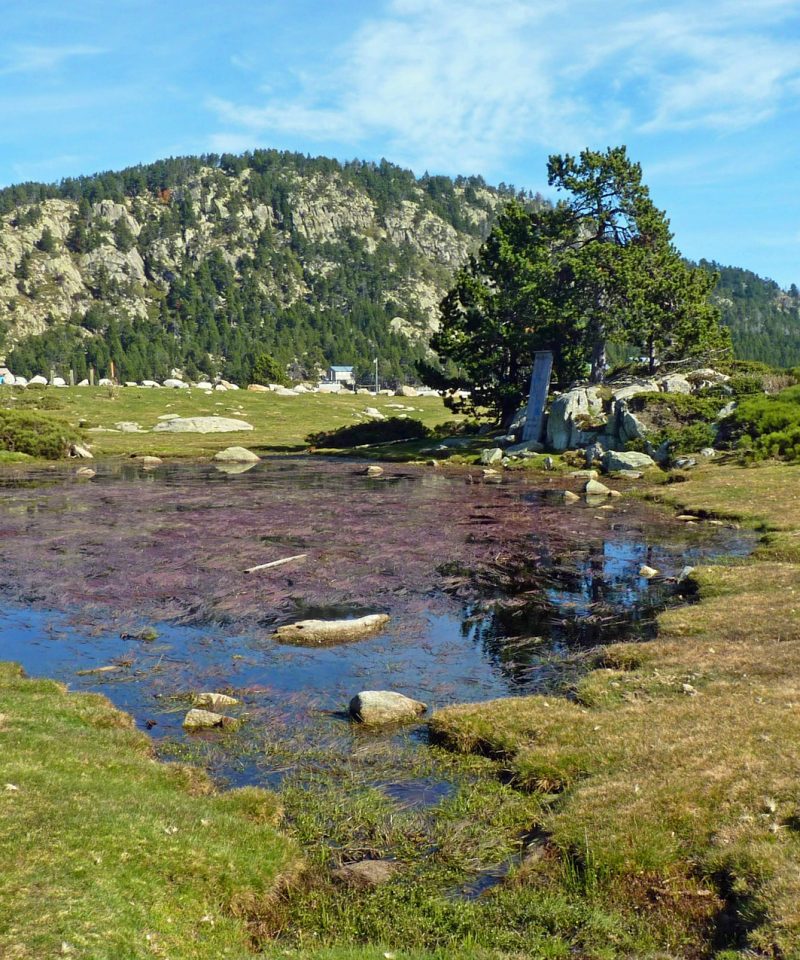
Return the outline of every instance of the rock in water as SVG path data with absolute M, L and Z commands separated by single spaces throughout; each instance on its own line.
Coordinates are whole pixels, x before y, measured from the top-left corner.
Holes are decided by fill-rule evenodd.
M 387 614 L 372 614 L 360 618 L 330 621 L 316 620 L 305 620 L 279 627 L 274 634 L 275 638 L 281 642 L 315 645 L 335 644 L 364 638 L 380 631 L 390 619 Z
M 210 416 L 204 417 L 176 418 L 159 422 L 153 428 L 153 432 L 170 432 L 177 433 L 188 432 L 205 434 L 210 433 L 245 431 L 252 431 L 254 426 L 242 420 Z
M 245 463 L 251 463 L 260 462 L 261 457 L 244 447 L 235 446 L 226 448 L 216 453 L 213 458 L 216 462 Z
M 375 478 L 382 476 L 384 472 L 383 468 L 377 465 L 370 465 L 362 473 L 368 477 Z
M 579 501 L 579 496 L 569 490 L 565 490 L 562 494 L 562 500 L 566 503 L 573 503 Z
M 224 727 L 234 727 L 238 725 L 238 721 L 234 718 L 206 710 L 202 709 L 190 709 L 183 720 L 183 727 L 188 730 L 193 730 L 210 729 Z
M 603 497 L 611 495 L 611 489 L 594 479 L 588 479 L 583 490 L 588 497 Z
M 659 571 L 652 567 L 643 564 L 639 570 L 639 575 L 644 578 L 649 580 L 659 576 Z
M 208 711 L 218 712 L 226 707 L 238 705 L 240 701 L 233 697 L 215 692 L 204 692 L 195 696 L 193 702 L 193 706 Z
M 349 712 L 352 719 L 368 725 L 376 725 L 411 720 L 415 719 L 427 710 L 427 705 L 396 692 L 390 691 L 362 691 L 352 698 L 349 705 Z

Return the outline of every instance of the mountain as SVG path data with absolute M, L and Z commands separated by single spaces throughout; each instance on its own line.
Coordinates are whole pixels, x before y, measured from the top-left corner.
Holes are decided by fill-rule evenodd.
M 266 352 L 298 373 L 331 363 L 352 364 L 364 375 L 379 355 L 383 375 L 392 379 L 412 375 L 414 361 L 423 356 L 440 300 L 455 270 L 489 232 L 497 208 L 518 192 L 509 187 L 489 188 L 481 178 L 419 177 L 392 164 L 346 163 L 269 150 L 245 154 L 172 159 L 123 171 L 61 181 L 60 185 L 24 184 L 0 191 L 0 329 L 12 369 L 23 375 L 73 368 L 81 379 L 90 363 L 103 375 L 112 359 L 122 380 L 167 376 L 174 366 L 188 374 L 221 374 L 233 380 L 247 380 L 254 355 Z
M 775 281 L 765 279 L 746 269 L 721 265 L 710 261 L 701 260 L 700 266 L 719 273 L 719 280 L 714 292 L 714 299 L 721 309 L 724 323 L 730 328 L 737 356 L 741 359 L 761 361 L 774 366 L 789 367 L 800 365 L 800 293 L 794 283 L 788 291 L 783 291 Z
M 0 190 L 0 344 L 13 371 L 25 375 L 73 370 L 81 380 L 90 365 L 103 376 L 112 362 L 121 380 L 167 377 L 176 367 L 192 378 L 217 374 L 242 382 L 250 377 L 254 359 L 265 353 L 300 377 L 328 364 L 353 364 L 361 377 L 371 372 L 376 354 L 385 379 L 412 379 L 416 361 L 426 355 L 428 337 L 438 323 L 437 307 L 455 271 L 488 234 L 498 209 L 512 196 L 537 206 L 545 201 L 503 185 L 493 189 L 479 177 L 419 176 L 390 163 L 341 162 L 271 150 L 243 154 L 176 158 L 49 185 L 28 183 Z M 796 288 L 789 292 L 747 271 L 703 261 L 702 265 L 721 273 L 716 295 L 740 356 L 785 365 L 800 364 L 800 304 Z

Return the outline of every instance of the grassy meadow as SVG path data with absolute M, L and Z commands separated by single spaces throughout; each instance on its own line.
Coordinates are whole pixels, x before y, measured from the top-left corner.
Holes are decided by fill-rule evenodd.
M 49 417 L 65 420 L 72 428 L 81 430 L 95 457 L 150 455 L 166 458 L 204 458 L 232 445 L 244 446 L 257 452 L 294 452 L 308 448 L 306 437 L 313 432 L 333 430 L 368 420 L 362 413 L 368 407 L 375 407 L 388 418 L 403 415 L 419 420 L 429 429 L 455 418 L 439 398 L 411 398 L 341 394 L 302 394 L 290 397 L 242 390 L 206 393 L 193 388 L 180 390 L 129 388 L 29 388 L 24 391 L 0 386 L 0 408 L 44 411 Z M 228 433 L 149 433 L 166 413 L 181 417 L 216 416 L 242 420 L 252 425 L 254 430 Z M 118 432 L 115 425 L 121 422 L 139 424 L 144 432 Z
M 638 491 L 701 523 L 724 517 L 759 529 L 764 539 L 751 558 L 694 570 L 695 602 L 672 607 L 660 616 L 657 640 L 601 648 L 569 698 L 532 696 L 447 708 L 432 717 L 430 762 L 447 765 L 459 789 L 433 812 L 385 810 L 386 798 L 351 784 L 347 768 L 303 794 L 303 784 L 289 785 L 280 797 L 254 788 L 219 794 L 197 769 L 154 762 L 147 738 L 101 696 L 72 694 L 52 681 L 25 679 L 13 665 L 0 665 L 0 844 L 4 865 L 0 882 L 0 956 L 20 960 L 67 955 L 86 960 L 265 956 L 330 960 L 415 960 L 549 958 L 717 958 L 800 958 L 800 506 L 800 467 L 770 462 L 749 467 L 713 462 Z M 234 443 L 263 453 L 305 450 L 308 434 L 360 423 L 366 406 L 415 417 L 431 428 L 454 418 L 437 399 L 183 391 L 86 388 L 16 392 L 0 388 L 0 406 L 40 409 L 82 431 L 97 458 L 137 455 L 204 458 Z M 344 855 L 397 853 L 403 868 L 398 878 L 372 891 L 343 891 L 326 876 L 332 850 Z M 254 431 L 208 435 L 107 432 L 125 420 L 149 429 L 165 414 L 243 418 Z M 459 898 L 449 885 L 474 863 L 511 861 L 503 881 L 481 897 Z

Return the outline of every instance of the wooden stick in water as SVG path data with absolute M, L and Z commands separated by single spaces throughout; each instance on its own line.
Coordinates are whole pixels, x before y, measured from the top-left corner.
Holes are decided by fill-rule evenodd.
M 270 568 L 275 567 L 297 560 L 305 558 L 308 555 L 304 553 L 280 559 L 248 568 L 243 572 L 247 573 L 251 573 Z

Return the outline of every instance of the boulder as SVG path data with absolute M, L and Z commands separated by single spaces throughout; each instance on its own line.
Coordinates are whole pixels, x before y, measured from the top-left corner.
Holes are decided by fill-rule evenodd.
M 611 489 L 594 479 L 588 479 L 584 487 L 584 492 L 587 497 L 605 497 L 611 495 Z
M 673 462 L 673 466 L 678 469 L 691 469 L 697 465 L 697 461 L 695 458 L 686 456 L 677 458 Z
M 580 497 L 572 491 L 566 490 L 561 494 L 561 499 L 566 503 L 574 503 L 579 501 Z
M 596 461 L 601 461 L 605 452 L 603 445 L 599 441 L 595 441 L 587 446 L 585 453 L 587 467 L 591 467 Z
M 212 390 L 212 384 L 207 381 L 201 381 L 195 384 L 198 389 L 205 390 Z
M 141 384 L 143 387 L 150 388 L 159 388 L 160 384 L 153 380 L 143 380 Z
M 185 432 L 205 434 L 210 433 L 249 431 L 253 430 L 253 426 L 242 420 L 210 416 L 204 417 L 176 418 L 159 422 L 153 429 L 154 432 L 160 432 L 181 433 Z
M 100 378 L 98 381 L 98 386 L 105 387 L 114 387 L 114 382 L 109 378 Z
M 503 450 L 498 447 L 483 450 L 480 457 L 480 463 L 488 466 L 500 462 L 503 458 Z
M 716 450 L 711 447 L 706 447 L 701 449 L 700 453 L 704 458 L 711 459 L 716 456 Z
M 96 471 L 89 467 L 81 467 L 76 470 L 76 476 L 83 478 L 90 479 L 96 476 Z
M 309 619 L 282 626 L 275 631 L 274 638 L 281 642 L 317 646 L 357 640 L 370 636 L 380 631 L 390 619 L 387 614 L 372 614 L 360 618 L 329 621 Z
M 382 420 L 386 419 L 385 415 L 376 408 L 372 407 L 368 407 L 364 409 L 363 414 L 368 417 L 377 420 Z
M 616 401 L 625 400 L 643 393 L 648 393 L 659 392 L 659 385 L 657 381 L 653 379 L 643 379 L 618 385 L 612 385 L 612 398 Z
M 238 446 L 232 446 L 219 451 L 214 455 L 213 460 L 218 462 L 239 463 L 253 463 L 260 462 L 261 457 L 246 448 Z
M 217 462 L 212 465 L 217 471 L 231 476 L 243 474 L 253 469 L 257 465 L 253 462 L 249 463 L 221 462 Z
M 61 377 L 53 377 L 52 382 L 51 380 L 51 385 L 55 387 L 63 387 L 67 386 L 66 381 Z
M 677 373 L 673 373 L 665 376 L 657 382 L 662 392 L 685 394 L 687 395 L 692 393 L 692 386 L 686 376 Z
M 49 383 L 46 378 L 40 375 L 37 375 L 32 377 L 29 381 L 29 385 L 34 386 L 45 386 Z
M 86 459 L 93 459 L 93 454 L 86 447 L 79 444 L 72 444 L 69 449 L 69 453 L 71 457 Z
M 233 697 L 215 692 L 203 692 L 196 695 L 193 700 L 193 707 L 202 709 L 219 713 L 222 710 L 227 707 L 238 705 L 240 701 Z
M 626 401 L 618 401 L 615 406 L 616 433 L 621 443 L 625 444 L 632 440 L 644 439 L 647 433 L 647 428 L 645 424 L 629 410 Z
M 203 709 L 192 708 L 186 715 L 183 721 L 183 727 L 190 731 L 206 729 L 234 727 L 238 725 L 238 721 L 234 718 Z
M 147 455 L 145 456 L 135 458 L 138 463 L 140 463 L 145 470 L 150 470 L 155 468 L 163 463 L 162 458 Z
M 587 422 L 595 421 L 602 415 L 603 404 L 598 387 L 577 387 L 559 396 L 552 402 L 547 424 L 547 444 L 557 451 L 586 446 L 594 437 L 594 431 L 584 429 Z
M 506 447 L 505 453 L 510 456 L 523 456 L 543 452 L 544 445 L 535 440 L 516 444 Z
M 656 465 L 655 461 L 649 454 L 633 451 L 608 451 L 603 458 L 603 466 L 606 471 L 611 472 L 625 470 L 632 470 L 634 471 L 643 470 Z
M 115 422 L 115 428 L 119 431 L 125 433 L 138 433 L 145 432 L 140 424 L 136 422 L 127 421 Z
M 357 889 L 370 889 L 385 883 L 392 879 L 399 869 L 398 863 L 394 861 L 382 860 L 365 860 L 344 865 L 332 872 L 333 879 L 349 887 Z
M 178 389 L 188 389 L 189 385 L 183 381 L 176 378 L 169 378 L 164 381 L 164 387 Z
M 407 385 L 403 385 L 395 391 L 395 395 L 405 397 L 412 398 L 418 396 L 418 392 L 416 388 Z
M 382 476 L 384 473 L 384 469 L 378 465 L 369 465 L 363 472 L 364 475 L 371 478 L 376 478 Z
M 639 576 L 645 579 L 652 579 L 659 576 L 659 571 L 653 567 L 643 564 L 639 570 Z
M 362 691 L 352 698 L 349 705 L 349 712 L 352 719 L 358 722 L 368 725 L 377 725 L 411 720 L 415 719 L 427 710 L 427 705 L 419 701 L 414 700 L 394 691 Z
M 271 388 L 268 386 L 260 384 L 250 384 L 247 388 L 247 392 L 252 392 L 267 393 L 271 392 Z

